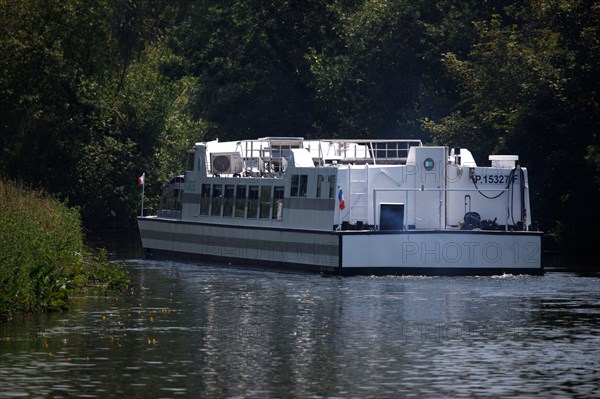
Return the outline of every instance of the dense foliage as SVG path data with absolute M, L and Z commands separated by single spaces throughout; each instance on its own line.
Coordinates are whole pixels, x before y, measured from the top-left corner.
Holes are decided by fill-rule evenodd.
M 161 183 L 171 174 L 179 172 L 186 148 L 197 140 L 293 135 L 309 137 L 414 137 L 445 145 L 469 147 L 482 165 L 490 153 L 516 153 L 531 171 L 533 214 L 544 230 L 555 232 L 562 244 L 584 250 L 592 243 L 585 233 L 600 222 L 596 206 L 600 198 L 600 108 L 599 104 L 600 2 L 589 0 L 510 0 L 490 1 L 372 0 L 302 1 L 294 0 L 166 1 L 0 0 L 0 172 L 40 186 L 80 206 L 87 227 L 116 227 L 130 225 L 138 209 L 140 191 L 135 179 L 145 170 L 150 207 L 155 206 Z
M 36 310 L 62 310 L 66 308 L 68 295 L 90 289 L 103 294 L 122 290 L 127 287 L 128 279 L 126 271 L 117 263 L 108 263 L 104 255 L 100 254 L 94 255 L 85 249 L 79 214 L 77 210 L 66 206 L 57 200 L 15 184 L 0 179 L 0 322 Z
M 487 153 L 518 153 L 522 164 L 528 166 L 531 174 L 533 214 L 546 230 L 552 229 L 556 233 L 560 246 L 575 251 L 572 255 L 590 253 L 594 245 L 592 232 L 600 222 L 597 206 L 600 200 L 598 184 L 600 113 L 600 2 L 577 0 L 573 1 L 532 1 L 504 8 L 502 13 L 475 24 L 476 40 L 468 54 L 462 56 L 449 52 L 442 57 L 451 74 L 458 80 L 460 101 L 452 112 L 439 123 L 428 123 L 436 142 L 450 144 L 468 144 L 482 161 Z

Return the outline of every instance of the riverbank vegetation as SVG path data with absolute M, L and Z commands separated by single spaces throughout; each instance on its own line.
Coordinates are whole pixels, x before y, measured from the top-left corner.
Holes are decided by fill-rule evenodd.
M 394 137 L 421 138 L 427 143 L 470 148 L 479 164 L 486 164 L 488 154 L 519 154 L 521 164 L 530 168 L 532 213 L 537 225 L 555 237 L 554 245 L 574 255 L 591 254 L 595 229 L 600 223 L 600 98 L 600 28 L 600 2 L 592 0 L 506 0 L 486 2 L 475 0 L 406 0 L 270 1 L 248 0 L 188 2 L 166 1 L 0 0 L 0 173 L 30 183 L 80 207 L 85 226 L 91 228 L 119 228 L 133 225 L 141 194 L 136 177 L 146 172 L 146 205 L 155 208 L 163 181 L 181 170 L 186 150 L 194 141 L 214 139 L 230 140 L 268 136 L 341 137 Z
M 0 322 L 24 315 L 34 311 L 59 311 L 68 308 L 68 296 L 85 293 L 104 295 L 126 290 L 128 282 L 128 276 L 126 271 L 120 264 L 108 262 L 104 253 L 93 254 L 85 248 L 78 209 L 68 207 L 61 202 L 38 191 L 30 190 L 18 184 L 0 180 Z

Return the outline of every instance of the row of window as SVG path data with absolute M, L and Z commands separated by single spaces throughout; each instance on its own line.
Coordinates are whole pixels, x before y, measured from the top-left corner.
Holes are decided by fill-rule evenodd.
M 206 184 L 202 184 L 199 215 L 207 216 L 226 217 L 256 219 L 271 219 L 282 220 L 284 191 L 284 186 L 269 186 Z
M 282 216 L 284 193 L 284 186 L 267 186 L 232 184 L 202 184 L 199 214 L 205 216 L 211 216 L 256 219 L 274 219 L 281 220 Z M 183 200 L 183 184 L 172 184 L 169 190 L 166 190 L 161 199 L 160 210 L 164 211 L 181 213 Z M 329 185 L 325 185 L 325 190 L 322 190 L 324 179 L 324 175 L 318 175 L 316 182 L 316 198 L 335 198 L 335 175 L 327 176 Z M 308 187 L 308 175 L 299 175 L 291 175 L 291 197 L 307 197 Z
M 170 190 L 162 196 L 160 208 L 166 210 L 181 211 L 182 207 L 182 198 L 183 190 L 175 189 L 174 190 Z
M 183 199 L 184 189 L 183 178 L 179 177 L 175 177 L 169 184 L 169 187 L 162 193 L 159 209 L 159 215 L 169 217 L 181 217 L 181 213 L 183 204 Z
M 291 175 L 291 186 L 290 197 L 306 197 L 308 189 L 308 175 Z M 329 181 L 329 191 L 323 192 L 322 188 L 325 176 L 321 175 L 317 176 L 316 194 L 316 198 L 334 198 L 335 194 L 336 180 L 335 181 L 336 175 L 331 175 L 328 177 Z

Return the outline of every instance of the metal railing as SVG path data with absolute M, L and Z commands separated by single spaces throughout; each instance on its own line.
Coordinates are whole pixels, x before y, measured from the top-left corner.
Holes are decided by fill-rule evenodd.
M 402 164 L 406 163 L 410 148 L 423 146 L 421 140 L 411 139 L 376 139 L 358 139 L 354 140 L 340 139 L 332 139 L 328 140 L 319 140 L 320 146 L 326 143 L 328 147 L 332 145 L 337 147 L 337 156 L 340 158 L 331 157 L 330 159 L 335 159 L 340 163 L 349 163 L 360 164 L 371 163 L 375 165 L 380 164 Z M 326 155 L 321 152 L 323 159 L 327 160 Z
M 243 140 L 238 142 L 237 148 L 244 159 L 254 159 L 259 158 L 268 163 L 273 156 L 280 157 L 283 152 L 295 148 L 304 148 L 310 152 L 316 165 L 333 164 L 337 163 L 346 164 L 350 163 L 357 164 L 401 164 L 406 163 L 410 148 L 423 146 L 421 140 L 415 139 L 328 139 L 310 140 L 294 137 L 267 137 L 254 140 Z

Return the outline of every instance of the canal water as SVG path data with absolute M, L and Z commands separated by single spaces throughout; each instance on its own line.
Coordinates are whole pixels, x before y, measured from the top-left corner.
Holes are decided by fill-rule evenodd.
M 327 278 L 309 274 L 292 274 L 219 267 L 212 265 L 130 259 L 133 291 L 121 298 L 100 297 L 72 299 L 70 311 L 0 325 L 0 398 L 24 397 L 37 398 L 203 398 L 277 398 L 528 397 L 536 398 L 559 397 L 587 398 L 600 397 L 600 279 L 567 272 L 550 272 L 543 276 L 447 277 L 369 277 Z

